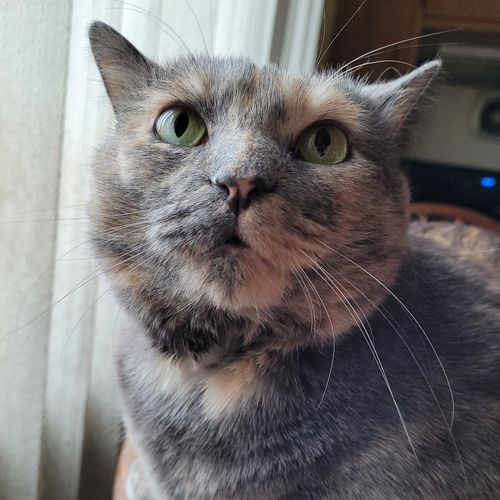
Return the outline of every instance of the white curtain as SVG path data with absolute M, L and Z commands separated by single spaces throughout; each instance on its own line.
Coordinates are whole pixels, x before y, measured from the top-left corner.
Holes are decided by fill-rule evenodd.
M 309 71 L 314 65 L 323 11 L 323 0 L 82 0 L 0 0 L 0 268 L 0 500 L 44 500 L 109 499 L 121 431 L 113 364 L 113 337 L 120 334 L 120 312 L 88 244 L 86 204 L 90 187 L 89 165 L 96 146 L 112 123 L 112 113 L 90 53 L 86 33 L 89 23 L 96 18 L 113 25 L 150 57 L 161 60 L 181 51 L 177 36 L 194 52 L 247 55 L 260 64 L 275 59 L 292 68 Z

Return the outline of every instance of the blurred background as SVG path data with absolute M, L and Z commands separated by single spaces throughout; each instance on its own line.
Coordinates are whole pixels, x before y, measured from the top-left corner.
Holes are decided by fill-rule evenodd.
M 0 0 L 0 207 L 0 500 L 48 500 L 109 499 L 122 435 L 113 362 L 113 337 L 119 334 L 122 316 L 88 244 L 86 207 L 91 184 L 89 167 L 94 150 L 113 123 L 113 116 L 89 50 L 86 31 L 90 22 L 97 19 L 110 23 L 152 59 L 162 60 L 184 51 L 247 55 L 260 64 L 271 61 L 304 72 L 352 61 L 349 68 L 372 80 L 401 75 L 422 61 L 440 54 L 444 62 L 445 76 L 437 87 L 435 105 L 426 112 L 414 141 L 403 154 L 402 163 L 413 181 L 413 196 L 416 201 L 444 202 L 471 208 L 500 220 L 500 3 L 496 0 L 377 0 L 188 0 L 135 0 L 128 2 L 109 0 Z

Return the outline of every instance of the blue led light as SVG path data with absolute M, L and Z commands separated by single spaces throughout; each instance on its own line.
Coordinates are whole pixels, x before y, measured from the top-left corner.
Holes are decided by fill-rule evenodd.
M 480 185 L 484 188 L 493 188 L 495 187 L 497 183 L 497 179 L 494 177 L 489 176 L 485 176 L 480 179 Z

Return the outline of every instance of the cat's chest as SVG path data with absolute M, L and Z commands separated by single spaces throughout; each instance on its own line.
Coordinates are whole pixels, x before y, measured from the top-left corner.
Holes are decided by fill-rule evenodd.
M 224 367 L 203 366 L 191 360 L 176 360 L 149 352 L 146 357 L 136 356 L 134 361 L 126 358 L 122 361 L 119 373 L 121 382 L 129 409 L 136 415 L 137 420 L 142 421 L 152 415 L 161 420 L 165 432 L 177 432 L 181 430 L 186 437 L 191 432 L 199 432 L 198 426 L 203 425 L 205 432 L 212 426 L 220 426 L 228 421 L 247 416 L 251 407 L 257 405 L 267 395 L 268 388 L 264 379 L 255 372 L 251 363 L 243 360 Z
M 412 459 L 393 400 L 362 338 L 358 340 L 354 338 L 337 346 L 334 368 L 330 374 L 332 352 L 303 352 L 296 363 L 290 363 L 273 373 L 272 383 L 265 383 L 245 364 L 236 365 L 234 370 L 212 370 L 195 364 L 174 362 L 136 341 L 133 349 L 121 351 L 119 372 L 124 398 L 127 429 L 141 445 L 141 455 L 147 459 L 157 484 L 173 498 L 239 498 L 234 491 L 247 491 L 250 483 L 255 492 L 267 492 L 265 498 L 274 498 L 271 491 L 294 491 L 294 482 L 309 482 L 308 472 L 318 462 L 339 489 L 347 491 L 349 484 L 343 483 L 346 469 L 357 478 L 367 460 L 373 469 L 381 471 L 392 465 L 386 457 L 397 453 L 405 467 L 411 467 Z M 424 396 L 426 387 L 412 380 L 410 362 L 400 353 L 397 363 L 386 356 L 386 370 L 410 435 L 415 436 L 421 423 L 419 418 L 413 416 L 415 407 L 427 415 L 438 415 L 432 395 Z M 377 447 L 381 441 L 390 451 L 389 455 L 380 454 Z M 379 336 L 377 347 L 384 353 L 384 343 Z M 399 372 L 402 362 L 409 375 Z M 298 366 L 300 372 L 293 377 L 293 368 Z

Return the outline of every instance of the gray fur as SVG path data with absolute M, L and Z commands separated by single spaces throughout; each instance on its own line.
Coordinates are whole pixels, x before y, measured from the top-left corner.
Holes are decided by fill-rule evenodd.
M 94 23 L 89 31 L 93 50 L 116 113 L 116 127 L 95 160 L 94 242 L 121 299 L 131 315 L 131 328 L 120 337 L 118 363 L 127 430 L 154 498 L 197 499 L 495 499 L 500 495 L 499 300 L 461 263 L 420 237 L 406 241 L 408 197 L 407 181 L 396 166 L 397 150 L 407 132 L 407 117 L 413 113 L 440 65 L 435 61 L 394 82 L 369 86 L 335 71 L 308 76 L 292 75 L 273 65 L 259 68 L 245 59 L 185 58 L 160 66 L 147 60 L 116 32 L 102 23 Z M 298 158 L 294 147 L 299 133 L 313 122 L 332 119 L 349 137 L 350 149 L 348 160 L 336 166 L 315 165 Z M 195 109 L 207 124 L 207 140 L 193 148 L 172 147 L 154 136 L 153 119 L 174 102 Z M 260 177 L 268 188 L 252 192 L 249 206 L 236 217 L 216 179 L 225 174 Z M 261 257 L 247 260 L 226 250 L 225 243 L 236 234 Z M 393 398 L 376 362 L 375 350 L 381 361 Z M 410 316 L 395 296 L 408 306 L 415 317 Z

